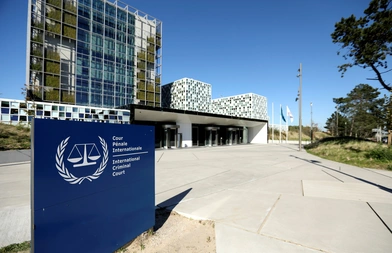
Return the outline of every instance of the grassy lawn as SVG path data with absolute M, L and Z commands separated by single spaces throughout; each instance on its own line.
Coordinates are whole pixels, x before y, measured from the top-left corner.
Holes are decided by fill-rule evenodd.
M 31 149 L 30 148 L 30 129 L 21 125 L 16 126 L 0 123 L 0 151 L 9 150 Z
M 315 143 L 304 146 L 308 153 L 330 160 L 365 168 L 370 168 L 392 170 L 392 148 L 386 145 L 365 140 L 348 137 L 340 137 L 332 138 L 333 137 L 323 139 Z
M 5 247 L 0 248 L 0 253 L 12 253 L 16 252 L 21 253 L 25 253 L 30 252 L 30 242 L 28 241 L 24 241 L 26 242 L 20 243 L 12 244 Z

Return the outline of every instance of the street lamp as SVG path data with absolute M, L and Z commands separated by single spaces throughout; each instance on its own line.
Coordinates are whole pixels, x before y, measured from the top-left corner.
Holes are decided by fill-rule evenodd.
M 310 129 L 311 139 L 311 143 L 313 143 L 313 128 L 312 113 L 312 105 L 313 105 L 311 101 L 310 105 L 311 109 L 311 124 Z
M 301 151 L 302 147 L 302 63 L 300 63 L 300 65 L 297 76 L 298 78 L 299 76 L 300 82 L 298 94 L 298 99 L 295 100 L 299 100 L 299 151 Z
M 336 105 L 336 136 L 339 136 L 339 132 L 338 119 L 338 105 Z

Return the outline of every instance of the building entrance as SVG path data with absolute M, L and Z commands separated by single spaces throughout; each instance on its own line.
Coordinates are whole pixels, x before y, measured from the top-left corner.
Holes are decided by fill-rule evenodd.
M 178 130 L 179 126 L 177 125 L 162 125 L 164 131 L 163 138 L 163 148 L 169 149 L 167 148 L 173 148 L 177 147 L 178 142 L 177 137 L 178 139 Z
M 230 127 L 232 128 L 227 128 L 227 144 L 230 145 L 235 145 L 239 143 L 239 128 L 234 128 Z
M 218 134 L 219 127 L 206 127 L 205 130 L 205 145 L 208 146 L 217 146 L 218 144 L 219 137 Z

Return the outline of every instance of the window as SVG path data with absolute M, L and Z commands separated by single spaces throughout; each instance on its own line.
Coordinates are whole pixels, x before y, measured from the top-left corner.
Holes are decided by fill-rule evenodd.
M 93 22 L 93 32 L 98 34 L 103 35 L 103 26 L 100 24 Z
M 101 12 L 93 11 L 93 20 L 99 23 L 103 24 L 103 16 Z
M 115 7 L 108 3 L 106 3 L 105 7 L 106 5 L 105 12 L 106 14 L 115 18 L 116 16 L 116 12 Z
M 104 3 L 100 0 L 93 0 L 93 9 L 97 10 L 101 12 L 103 12 L 104 7 Z
M 115 33 L 114 29 L 113 29 L 109 27 L 105 27 L 105 36 L 109 38 L 115 39 Z
M 90 17 L 90 8 L 80 5 L 79 7 L 78 5 L 78 10 L 79 18 L 80 20 L 80 16 L 81 16 L 85 17 L 89 19 Z

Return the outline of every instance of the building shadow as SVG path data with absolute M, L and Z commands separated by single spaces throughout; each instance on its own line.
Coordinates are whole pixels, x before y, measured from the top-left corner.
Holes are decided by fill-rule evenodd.
M 155 213 L 155 222 L 154 231 L 156 231 L 160 229 L 165 223 L 171 214 L 172 211 L 178 203 L 180 203 L 185 197 L 192 189 L 193 188 L 189 188 L 189 189 L 182 192 L 162 202 L 156 206 Z
M 339 170 L 331 168 L 320 163 L 322 162 L 315 160 L 310 160 L 302 158 L 292 155 L 290 155 L 290 156 L 313 164 L 324 168 L 341 174 L 355 179 L 360 181 L 377 187 L 380 189 L 389 193 L 392 193 L 392 189 L 364 179 L 359 177 L 357 177 L 348 173 L 343 172 Z

